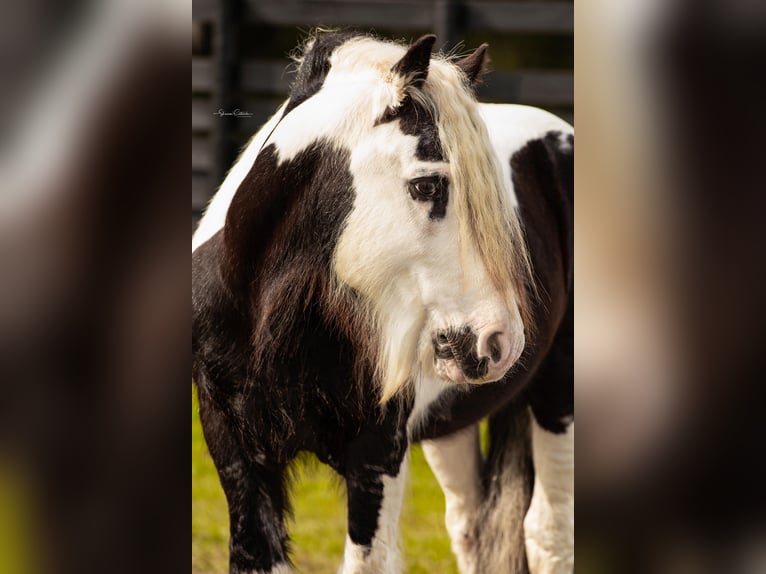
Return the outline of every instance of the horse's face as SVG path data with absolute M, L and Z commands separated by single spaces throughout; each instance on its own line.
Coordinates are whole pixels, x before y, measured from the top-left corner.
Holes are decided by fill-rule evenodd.
M 520 309 L 523 285 L 519 270 L 527 267 L 515 213 L 506 203 L 503 180 L 463 71 L 445 60 L 431 59 L 432 37 L 425 37 L 408 49 L 359 37 L 331 49 L 321 88 L 285 115 L 273 138 L 281 154 L 288 157 L 305 145 L 307 125 L 350 154 L 349 172 L 353 182 L 353 204 L 337 238 L 332 263 L 339 285 L 352 288 L 363 301 L 369 322 L 378 340 L 378 362 L 385 401 L 409 380 L 425 375 L 456 383 L 480 383 L 500 379 L 523 352 L 525 338 Z

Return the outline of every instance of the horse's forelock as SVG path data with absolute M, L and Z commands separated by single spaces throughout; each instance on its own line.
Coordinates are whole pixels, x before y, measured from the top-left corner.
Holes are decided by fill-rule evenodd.
M 467 245 L 474 245 L 494 285 L 506 298 L 510 306 L 517 304 L 528 336 L 532 334 L 531 299 L 535 292 L 530 260 L 520 220 L 505 190 L 502 173 L 472 92 L 464 76 L 456 66 L 443 60 L 434 60 L 424 90 L 437 112 L 437 124 L 442 147 L 451 170 L 454 203 L 460 230 L 460 240 L 464 253 Z

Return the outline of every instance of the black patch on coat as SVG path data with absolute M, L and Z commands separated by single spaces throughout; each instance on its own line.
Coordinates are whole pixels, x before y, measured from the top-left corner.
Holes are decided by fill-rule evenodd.
M 412 98 L 408 94 L 398 107 L 387 109 L 381 117 L 376 121 L 375 125 L 391 122 L 398 121 L 400 129 L 404 134 L 417 137 L 418 141 L 416 152 L 416 156 L 420 161 L 442 162 L 445 158 L 440 140 L 434 112 Z
M 289 100 L 283 114 L 283 116 L 321 90 L 323 83 L 331 68 L 330 57 L 335 49 L 351 39 L 361 35 L 357 33 L 348 31 L 344 32 L 322 32 L 317 35 L 311 47 L 303 56 L 303 60 L 299 68 L 294 81 L 291 86 Z
M 398 121 L 400 129 L 404 134 L 417 137 L 416 158 L 422 161 L 441 162 L 446 160 L 443 152 L 435 119 L 431 111 L 407 96 L 397 108 L 389 109 L 375 122 L 376 126 L 381 124 Z M 433 200 L 433 206 L 429 214 L 430 219 L 437 220 L 445 217 L 449 197 L 448 190 L 446 192 Z
M 547 355 L 535 375 L 525 394 L 534 414 L 535 418 L 542 428 L 553 433 L 565 433 L 574 415 L 573 355 L 574 339 L 574 295 L 571 291 L 566 314 Z
M 433 205 L 429 213 L 429 219 L 433 220 L 437 220 L 442 219 L 446 216 L 446 211 L 448 200 L 448 193 L 446 193 L 433 200 Z
M 327 272 L 342 225 L 352 208 L 354 195 L 352 177 L 348 170 L 349 152 L 336 150 L 329 144 L 318 141 L 299 153 L 294 159 L 278 165 L 278 154 L 274 144 L 270 144 L 260 152 L 252 168 L 241 184 L 233 199 L 227 215 L 224 236 L 226 249 L 222 269 L 226 280 L 234 291 L 246 289 L 249 282 L 279 269 L 290 269 L 302 263 Z
M 574 414 L 573 375 L 573 237 L 572 231 L 574 191 L 573 187 L 574 135 L 551 131 L 541 138 L 529 142 L 510 159 L 513 185 L 515 190 L 539 189 L 543 194 L 546 201 L 553 209 L 547 209 L 553 218 L 546 225 L 549 230 L 545 236 L 533 235 L 531 239 L 543 250 L 542 239 L 550 250 L 554 242 L 558 241 L 558 248 L 551 251 L 563 254 L 556 258 L 548 257 L 547 265 L 558 268 L 567 286 L 567 310 L 547 356 L 526 393 L 537 422 L 547 431 L 559 433 L 565 432 L 568 422 Z M 531 208 L 524 208 L 523 214 L 530 212 Z
M 411 403 L 409 399 L 394 408 L 386 410 L 382 420 L 369 427 L 348 445 L 349 456 L 345 472 L 348 497 L 348 533 L 351 540 L 356 544 L 370 548 L 376 531 L 379 525 L 379 515 L 384 493 L 383 476 L 397 477 L 408 445 L 405 426 L 401 424 L 401 405 L 405 404 L 405 411 L 411 409 Z
M 530 141 L 513 155 L 510 161 L 513 186 L 515 190 L 537 188 L 546 194 L 546 199 L 557 207 L 550 212 L 554 217 L 559 229 L 570 229 L 573 216 L 573 206 L 574 176 L 573 172 L 574 154 L 574 134 L 563 134 L 557 131 L 551 131 L 541 138 Z M 573 251 L 573 234 L 559 234 L 560 248 L 560 253 L 568 253 Z M 573 280 L 572 259 L 562 257 L 563 271 L 567 278 L 567 283 L 571 284 Z

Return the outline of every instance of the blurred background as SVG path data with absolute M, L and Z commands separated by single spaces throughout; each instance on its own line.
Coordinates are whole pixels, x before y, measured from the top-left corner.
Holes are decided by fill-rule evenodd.
M 766 46 L 766 3 L 744 1 L 726 2 L 581 0 L 576 3 L 576 82 L 578 146 L 575 175 L 575 236 L 577 297 L 575 308 L 575 387 L 578 434 L 576 442 L 577 562 L 581 572 L 766 572 L 766 461 L 755 452 L 763 452 L 763 352 L 765 244 L 763 237 L 766 180 L 763 165 L 766 87 L 761 80 Z
M 756 0 L 580 0 L 575 4 L 540 2 L 375 3 L 336 2 L 337 11 L 323 12 L 327 3 L 255 2 L 222 5 L 171 0 L 0 0 L 0 573 L 176 572 L 188 568 L 189 493 L 193 488 L 212 514 L 192 510 L 192 532 L 214 548 L 197 567 L 216 571 L 225 537 L 224 511 L 200 438 L 192 427 L 193 481 L 188 478 L 188 197 L 188 48 L 192 45 L 192 211 L 198 213 L 243 141 L 281 98 L 290 79 L 285 56 L 313 25 L 350 26 L 405 40 L 435 30 L 448 50 L 462 39 L 466 51 L 488 40 L 499 76 L 509 78 L 495 93 L 490 75 L 483 97 L 541 105 L 571 120 L 571 69 L 576 62 L 576 259 L 577 561 L 580 572 L 757 573 L 766 571 L 766 506 L 763 407 L 766 402 L 763 362 L 766 277 L 764 134 L 766 130 L 766 3 Z M 429 555 L 432 573 L 450 572 L 438 501 L 424 471 L 413 480 L 409 506 L 417 514 L 405 517 L 409 556 Z M 318 500 L 341 504 L 330 478 L 307 467 L 315 481 L 302 480 L 300 516 L 324 516 Z M 219 119 L 212 113 L 229 104 L 254 114 L 251 118 Z M 226 19 L 241 23 L 230 36 L 215 33 Z

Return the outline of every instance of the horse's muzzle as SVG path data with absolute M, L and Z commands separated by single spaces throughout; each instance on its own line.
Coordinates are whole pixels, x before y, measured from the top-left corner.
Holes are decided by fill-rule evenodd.
M 453 328 L 440 331 L 434 336 L 433 341 L 437 370 L 454 382 L 486 382 L 500 379 L 515 361 L 520 353 L 516 352 L 507 329 L 500 324 L 492 324 L 476 332 L 467 324 L 457 329 Z

